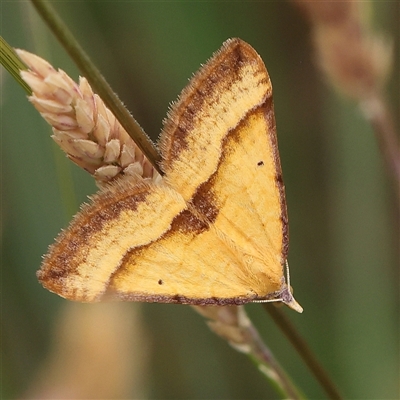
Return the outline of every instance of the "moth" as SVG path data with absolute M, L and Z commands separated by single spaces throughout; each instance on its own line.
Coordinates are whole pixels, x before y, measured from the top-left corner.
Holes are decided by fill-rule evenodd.
M 287 280 L 288 222 L 284 188 L 277 142 L 271 82 L 263 61 L 250 45 L 239 39 L 229 39 L 194 76 L 170 110 L 158 143 L 162 159 L 160 166 L 164 178 L 157 184 L 149 180 L 125 177 L 110 184 L 93 197 L 90 204 L 84 205 L 66 230 L 60 234 L 45 256 L 37 276 L 44 287 L 67 299 L 85 302 L 96 302 L 104 299 L 208 305 L 227 305 L 279 300 L 300 313 L 302 309 L 293 297 Z

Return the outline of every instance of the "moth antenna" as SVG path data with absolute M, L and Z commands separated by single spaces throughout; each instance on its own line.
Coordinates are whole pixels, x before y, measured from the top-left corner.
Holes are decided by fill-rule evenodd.
M 286 271 L 286 275 L 287 285 L 290 291 L 291 291 L 290 276 L 289 265 L 287 259 L 285 261 Z

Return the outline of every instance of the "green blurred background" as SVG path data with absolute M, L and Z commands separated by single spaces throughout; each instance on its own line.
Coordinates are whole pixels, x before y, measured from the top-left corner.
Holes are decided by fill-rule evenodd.
M 355 104 L 333 92 L 316 67 L 307 23 L 297 8 L 287 2 L 120 2 L 54 2 L 55 7 L 114 89 L 149 135 L 156 140 L 169 105 L 177 96 L 191 75 L 228 37 L 239 37 L 250 43 L 264 59 L 272 79 L 281 158 L 287 193 L 291 237 L 289 259 L 292 283 L 298 300 L 304 308 L 302 316 L 287 310 L 289 316 L 326 367 L 347 399 L 399 399 L 399 321 L 398 204 L 393 183 L 388 176 L 372 130 L 362 117 Z M 80 315 L 103 306 L 72 304 L 44 290 L 37 282 L 35 273 L 48 246 L 90 194 L 97 191 L 92 178 L 68 161 L 50 138 L 50 129 L 28 102 L 22 88 L 2 69 L 1 124 L 2 152 L 2 178 L 1 398 L 32 397 L 39 392 L 43 398 L 71 398 L 78 395 L 46 393 L 36 387 L 41 380 L 52 384 L 45 365 L 52 365 L 51 360 L 65 360 L 56 350 L 66 341 L 69 345 L 69 365 L 61 363 L 59 385 L 68 370 L 69 388 L 83 376 L 73 376 L 75 355 L 85 331 L 75 318 L 66 317 L 71 307 Z M 275 398 L 276 394 L 251 362 L 209 331 L 203 319 L 187 306 L 155 304 L 129 304 L 116 307 L 112 314 L 120 317 L 120 322 L 101 317 L 93 331 L 110 331 L 109 345 L 99 344 L 100 353 L 117 341 L 127 345 L 115 349 L 104 374 L 110 376 L 117 373 L 119 363 L 127 374 L 123 388 L 107 394 L 108 398 L 193 399 L 244 399 Z M 28 2 L 2 2 L 1 35 L 13 46 L 35 52 L 76 79 L 79 72 Z M 309 398 L 324 398 L 324 394 L 294 351 L 260 306 L 255 304 L 245 307 L 265 340 L 289 374 Z M 380 1 L 372 4 L 371 14 L 374 27 L 394 39 L 395 63 L 387 89 L 388 100 L 399 124 L 399 27 L 400 3 Z M 95 375 L 92 379 L 101 385 L 102 375 Z M 97 340 L 91 335 L 85 340 L 93 345 Z M 79 332 L 73 340 L 66 333 Z M 99 397 L 85 393 L 82 398 Z

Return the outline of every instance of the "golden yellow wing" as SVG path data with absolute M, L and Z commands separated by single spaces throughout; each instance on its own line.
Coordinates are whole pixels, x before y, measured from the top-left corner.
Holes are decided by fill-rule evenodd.
M 240 304 L 259 298 L 267 298 L 282 286 L 278 276 L 276 283 L 266 275 L 256 277 L 253 267 L 240 248 L 199 213 L 199 208 L 186 204 L 181 196 L 167 186 L 133 182 L 127 178 L 97 194 L 90 205 L 86 205 L 73 221 L 67 230 L 61 234 L 44 259 L 38 278 L 46 288 L 68 299 L 80 301 L 98 301 L 105 297 L 112 297 L 124 300 L 156 301 L 201 304 Z M 207 193 L 203 193 L 201 201 L 203 205 Z M 198 205 L 199 197 L 193 200 Z
M 187 206 L 181 196 L 171 189 L 163 185 L 156 185 L 144 182 L 137 183 L 133 178 L 124 178 L 110 185 L 92 198 L 91 204 L 83 206 L 81 211 L 76 215 L 68 228 L 60 234 L 44 258 L 41 267 L 37 275 L 42 284 L 51 291 L 71 300 L 86 301 L 98 301 L 105 291 L 111 276 L 119 267 L 129 249 L 146 245 L 156 240 L 169 229 L 173 219 Z
M 216 229 L 229 241 L 241 250 L 247 266 L 251 266 L 248 276 L 258 277 L 259 283 L 256 291 L 259 297 L 266 296 L 274 287 L 280 297 L 286 292 L 286 303 L 294 301 L 286 286 L 283 278 L 288 249 L 288 227 L 285 196 L 278 150 L 272 98 L 272 88 L 269 76 L 262 59 L 251 46 L 239 39 L 230 39 L 222 47 L 194 77 L 170 112 L 161 137 L 160 144 L 166 181 L 180 193 L 189 202 L 203 201 L 202 192 L 208 192 L 205 210 L 218 215 L 214 223 Z

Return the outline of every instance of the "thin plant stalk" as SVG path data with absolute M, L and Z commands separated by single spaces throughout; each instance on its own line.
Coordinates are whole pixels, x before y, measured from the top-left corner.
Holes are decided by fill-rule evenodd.
M 101 98 L 135 142 L 142 152 L 157 171 L 162 174 L 158 164 L 160 160 L 160 156 L 154 144 L 146 134 L 121 101 L 100 72 L 91 61 L 89 57 L 77 41 L 66 25 L 54 10 L 50 3 L 42 0 L 31 0 L 35 8 L 74 61 L 82 73 L 88 80 L 94 90 Z
M 316 59 L 321 71 L 330 83 L 342 94 L 356 101 L 364 117 L 372 126 L 389 173 L 396 182 L 397 193 L 400 197 L 400 145 L 399 134 L 396 130 L 393 115 L 385 100 L 384 86 L 388 79 L 393 66 L 393 47 L 390 39 L 374 31 L 368 18 L 370 2 L 343 1 L 339 2 L 312 2 L 305 0 L 292 0 L 300 6 L 309 20 L 312 30 L 312 38 L 314 46 Z
M 256 328 L 248 316 L 243 306 L 226 306 L 222 307 L 192 306 L 196 311 L 209 320 L 207 322 L 210 329 L 216 334 L 225 340 L 234 348 L 238 351 L 248 355 L 260 371 L 274 388 L 277 393 L 285 399 L 301 400 L 306 399 L 299 389 L 292 381 L 288 375 L 278 362 L 272 352 L 264 342 Z
M 273 303 L 264 303 L 263 306 L 277 325 L 285 335 L 301 357 L 323 389 L 331 399 L 343 399 L 336 386 L 330 378 L 326 371 L 319 362 L 305 340 L 301 336 L 291 322 L 280 309 L 276 307 Z

